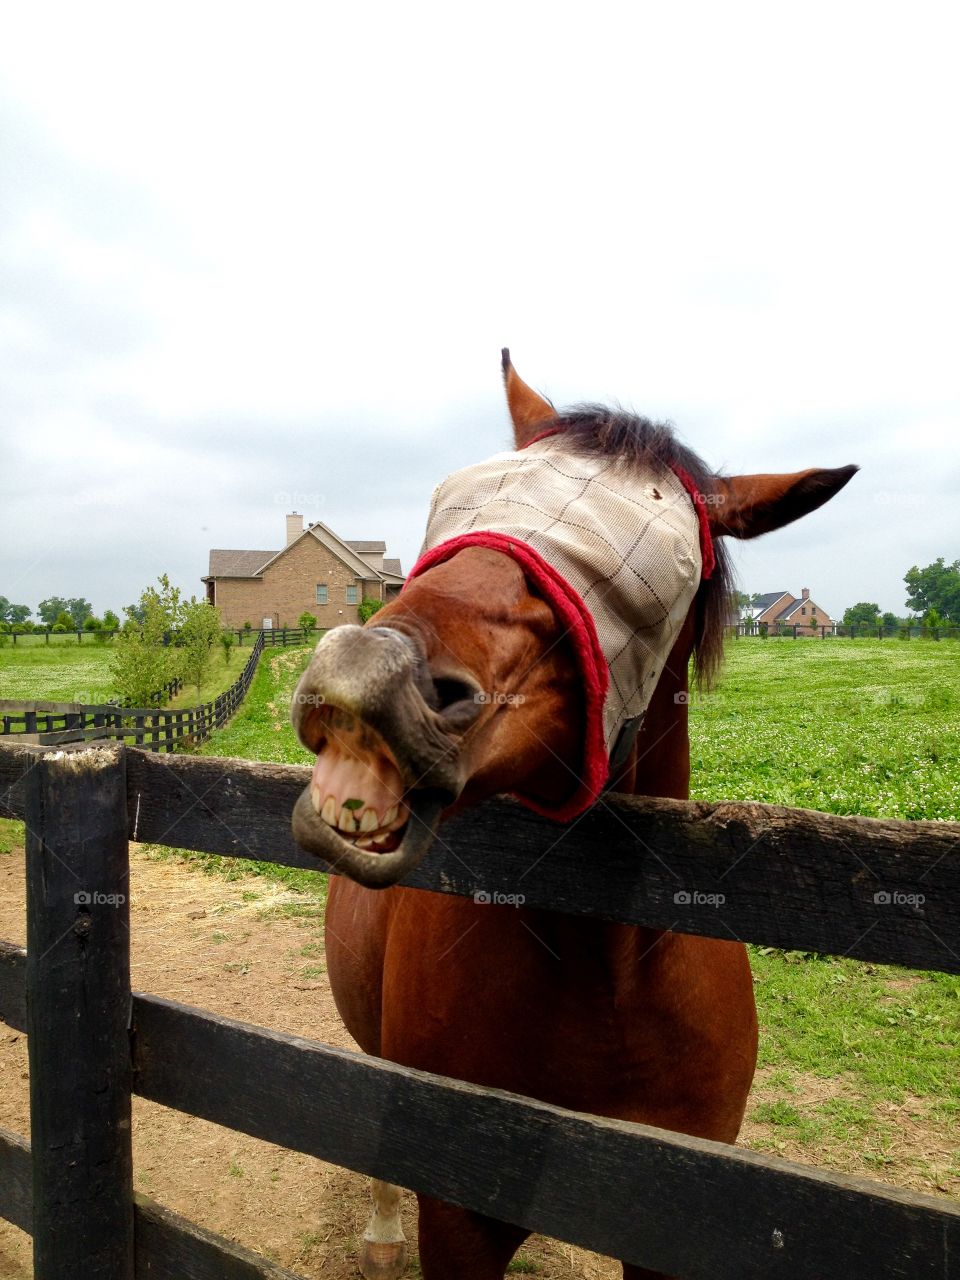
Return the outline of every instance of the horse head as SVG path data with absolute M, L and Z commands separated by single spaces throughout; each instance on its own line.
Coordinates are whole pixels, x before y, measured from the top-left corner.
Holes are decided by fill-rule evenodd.
M 499 792 L 510 792 L 539 812 L 566 822 L 590 806 L 604 789 L 628 774 L 630 791 L 687 795 L 686 688 L 690 656 L 700 681 L 709 681 L 718 664 L 731 584 L 724 538 L 751 538 L 782 527 L 821 506 L 848 482 L 857 467 L 813 468 L 794 473 L 724 476 L 713 472 L 664 425 L 594 405 L 559 412 L 521 380 L 504 350 L 503 367 L 515 448 L 448 477 L 433 494 L 424 549 L 401 594 L 364 626 L 339 626 L 322 638 L 294 694 L 292 716 L 299 739 L 317 759 L 311 781 L 294 808 L 293 829 L 297 843 L 369 888 L 397 884 L 429 851 L 441 819 Z M 646 786 L 638 775 L 636 741 L 646 735 Z M 675 732 L 665 747 L 660 722 Z

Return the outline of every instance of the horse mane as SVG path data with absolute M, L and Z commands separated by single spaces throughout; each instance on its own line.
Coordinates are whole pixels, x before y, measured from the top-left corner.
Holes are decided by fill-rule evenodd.
M 696 453 L 678 440 L 673 424 L 657 422 L 621 409 L 595 404 L 579 404 L 558 413 L 555 422 L 574 451 L 595 455 L 624 458 L 662 474 L 676 464 L 687 471 L 702 494 L 707 495 L 715 490 L 716 475 Z M 714 539 L 715 568 L 711 577 L 701 581 L 695 599 L 694 675 L 697 686 L 706 690 L 715 682 L 723 657 L 724 634 L 733 586 L 733 568 L 723 539 Z

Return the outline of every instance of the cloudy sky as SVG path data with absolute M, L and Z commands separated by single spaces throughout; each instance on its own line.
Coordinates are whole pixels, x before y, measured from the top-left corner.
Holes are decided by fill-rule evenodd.
M 498 350 L 509 344 L 520 373 L 559 404 L 607 399 L 671 421 L 718 470 L 751 472 L 859 463 L 863 470 L 831 505 L 797 525 L 737 549 L 746 591 L 802 588 L 832 614 L 863 598 L 902 612 L 906 568 L 960 555 L 959 276 L 957 9 L 949 4 L 530 4 L 409 4 L 20 6 L 6 10 L 0 62 L 0 522 L 0 594 L 32 606 L 49 594 L 88 596 L 98 612 L 127 604 L 161 572 L 198 594 L 210 547 L 280 547 L 285 511 L 296 508 L 348 538 L 383 538 L 408 569 L 418 549 L 431 488 L 444 474 L 508 443 Z

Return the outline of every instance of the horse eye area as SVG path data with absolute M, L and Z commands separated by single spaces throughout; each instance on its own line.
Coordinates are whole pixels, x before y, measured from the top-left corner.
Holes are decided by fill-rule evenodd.
M 376 852 L 388 852 L 398 847 L 410 812 L 403 799 L 404 785 L 393 754 L 379 733 L 357 717 L 336 707 L 324 706 L 316 712 L 313 726 L 317 732 L 316 759 L 310 785 L 311 803 L 323 821 L 360 848 Z

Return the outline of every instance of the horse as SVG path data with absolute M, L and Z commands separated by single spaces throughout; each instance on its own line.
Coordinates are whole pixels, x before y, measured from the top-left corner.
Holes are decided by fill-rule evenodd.
M 734 1144 L 757 1063 L 757 1023 L 750 968 L 744 944 L 412 889 L 401 880 L 430 850 L 442 821 L 504 791 L 568 826 L 611 788 L 632 795 L 689 799 L 689 679 L 708 687 L 720 666 L 732 581 L 726 538 L 748 539 L 780 528 L 820 507 L 850 481 L 855 465 L 780 474 L 716 474 L 664 424 L 595 404 L 559 411 L 519 377 L 505 348 L 501 359 L 515 448 L 449 478 L 434 492 L 425 550 L 400 594 L 362 627 L 343 625 L 321 639 L 294 693 L 292 719 L 300 740 L 317 761 L 293 812 L 294 839 L 333 866 L 326 912 L 326 959 L 335 1005 L 362 1050 L 401 1064 L 577 1109 Z M 419 1194 L 419 1261 L 425 1280 L 499 1280 L 529 1231 Z M 360 1266 L 367 1280 L 397 1280 L 406 1262 L 398 1186 L 373 1180 L 373 1214 L 364 1234 Z M 665 1280 L 661 1273 L 623 1262 L 623 1280 Z

